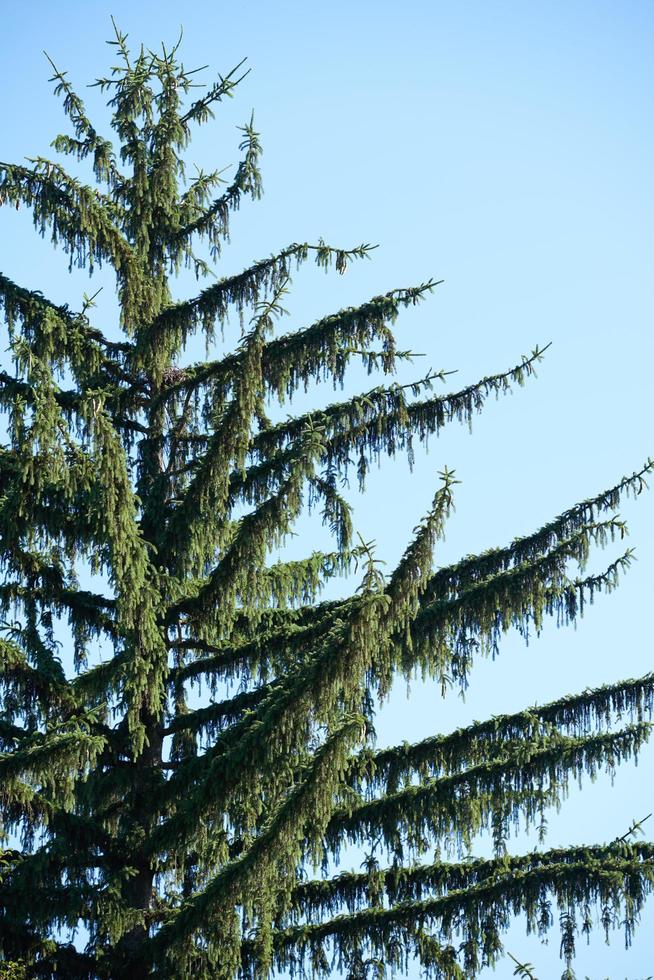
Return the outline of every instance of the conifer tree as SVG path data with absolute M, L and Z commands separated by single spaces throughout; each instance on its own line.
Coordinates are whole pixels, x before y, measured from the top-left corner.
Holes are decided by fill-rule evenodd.
M 496 649 L 507 630 L 538 631 L 546 617 L 573 622 L 596 593 L 611 591 L 631 555 L 627 551 L 598 575 L 583 570 L 590 551 L 625 535 L 616 509 L 624 495 L 640 493 L 651 463 L 527 536 L 444 567 L 436 550 L 452 506 L 456 480 L 447 468 L 397 567 L 386 575 L 369 544 L 357 538 L 341 480 L 352 469 L 363 487 L 370 463 L 423 444 L 451 422 L 469 422 L 489 398 L 530 378 L 542 351 L 461 390 L 437 395 L 434 374 L 405 387 L 390 380 L 402 357 L 391 328 L 401 311 L 425 299 L 435 282 L 392 291 L 285 333 L 276 327 L 291 274 L 308 262 L 340 272 L 370 249 L 295 242 L 233 276 L 208 280 L 241 201 L 261 196 L 259 136 L 252 121 L 242 129 L 242 159 L 229 185 L 214 171 L 185 180 L 183 159 L 195 128 L 207 123 L 243 75 L 240 65 L 193 100 L 194 73 L 181 65 L 177 49 L 130 52 L 125 35 L 115 30 L 116 66 L 95 84 L 108 95 L 116 147 L 96 130 L 65 73 L 54 68 L 54 81 L 72 130 L 54 139 L 54 149 L 92 167 L 90 185 L 47 158 L 0 164 L 0 200 L 31 209 L 36 230 L 89 272 L 103 263 L 115 271 L 122 337 L 110 340 L 94 323 L 92 299 L 76 310 L 0 276 L 0 295 L 13 363 L 0 375 L 0 401 L 6 424 L 0 451 L 1 627 L 0 803 L 5 841 L 0 857 L 0 939 L 5 975 L 48 978 L 263 977 L 274 971 L 365 979 L 418 961 L 428 977 L 465 978 L 503 956 L 502 935 L 515 915 L 525 912 L 530 929 L 543 934 L 558 923 L 568 978 L 577 934 L 622 924 L 628 940 L 654 878 L 654 845 L 626 837 L 610 844 L 508 854 L 510 827 L 539 827 L 572 782 L 635 756 L 648 735 L 654 675 L 590 690 L 416 743 L 381 749 L 374 747 L 373 710 L 397 676 L 421 675 L 464 688 L 474 659 Z M 350 362 L 388 378 L 361 394 L 276 421 L 272 408 L 325 377 L 339 385 Z M 333 551 L 286 562 L 274 554 L 308 506 L 334 533 Z M 170 280 L 186 266 L 207 282 L 193 298 L 173 301 Z M 357 581 L 346 598 L 326 600 L 319 593 L 329 578 L 346 573 Z M 243 332 L 235 350 L 224 347 L 220 332 L 232 312 L 242 316 Z M 482 831 L 493 835 L 495 857 L 472 861 L 467 848 Z M 353 844 L 368 855 L 359 872 L 339 872 L 339 858 Z M 211 356 L 189 364 L 184 349 L 194 335 L 204 335 Z

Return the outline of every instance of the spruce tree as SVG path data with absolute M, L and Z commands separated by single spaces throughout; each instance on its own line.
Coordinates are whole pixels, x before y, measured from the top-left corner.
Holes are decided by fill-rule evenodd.
M 12 361 L 0 377 L 0 400 L 6 424 L 1 451 L 1 807 L 5 844 L 0 856 L 0 941 L 6 976 L 92 978 L 267 976 L 273 970 L 364 978 L 419 962 L 428 977 L 467 978 L 503 956 L 502 934 L 520 911 L 538 934 L 560 924 L 566 976 L 571 977 L 576 933 L 623 924 L 628 939 L 654 878 L 654 846 L 626 836 L 610 844 L 508 854 L 510 827 L 540 827 L 574 781 L 635 756 L 648 735 L 654 675 L 603 687 L 412 744 L 375 749 L 373 711 L 398 676 L 423 675 L 455 689 L 465 687 L 473 659 L 494 650 L 508 630 L 537 633 L 546 617 L 573 622 L 595 594 L 613 589 L 630 551 L 596 575 L 583 570 L 590 551 L 625 535 L 616 510 L 623 496 L 641 491 L 651 464 L 509 544 L 443 567 L 435 550 L 452 507 L 456 481 L 447 469 L 397 568 L 386 574 L 370 545 L 357 537 L 341 480 L 352 470 L 362 487 L 371 463 L 424 443 L 450 422 L 469 422 L 487 399 L 529 379 L 542 353 L 538 349 L 509 370 L 444 396 L 431 391 L 438 374 L 404 387 L 390 380 L 402 358 L 391 327 L 402 310 L 425 299 L 435 282 L 391 291 L 287 333 L 276 327 L 291 274 L 308 261 L 338 272 L 370 251 L 366 244 L 346 251 L 323 243 L 294 243 L 233 276 L 209 279 L 242 199 L 260 197 L 260 139 L 252 121 L 242 129 L 242 161 L 226 187 L 218 171 L 185 179 L 183 158 L 193 132 L 235 88 L 243 73 L 240 66 L 192 99 L 196 73 L 185 70 L 174 50 L 129 52 L 125 35 L 115 30 L 116 67 L 96 83 L 108 96 L 116 148 L 95 129 L 66 74 L 54 68 L 54 82 L 73 131 L 54 140 L 54 150 L 91 165 L 95 180 L 90 186 L 46 158 L 0 165 L 1 204 L 31 208 L 35 228 L 89 272 L 104 263 L 115 272 L 122 335 L 110 340 L 95 326 L 91 298 L 78 311 L 0 276 L 0 293 Z M 325 408 L 286 416 L 273 408 L 325 377 L 340 385 L 349 363 L 360 362 L 388 380 Z M 333 531 L 334 549 L 291 562 L 274 555 L 307 507 Z M 186 266 L 207 282 L 191 299 L 173 300 L 170 281 Z M 320 589 L 337 574 L 356 582 L 344 599 L 321 599 Z M 353 844 L 368 854 L 359 872 L 339 872 L 339 857 Z M 470 860 L 468 847 L 482 831 L 492 834 L 495 857 Z M 225 347 L 220 330 L 236 312 L 244 324 L 237 348 Z M 206 339 L 208 359 L 190 364 L 184 348 L 196 334 Z

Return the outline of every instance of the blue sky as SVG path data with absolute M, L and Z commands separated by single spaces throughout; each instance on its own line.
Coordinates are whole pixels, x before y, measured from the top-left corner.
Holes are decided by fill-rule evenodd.
M 405 314 L 397 325 L 401 345 L 426 355 L 402 372 L 403 381 L 433 368 L 459 369 L 451 382 L 455 388 L 518 362 L 535 344 L 553 343 L 535 381 L 487 407 L 470 434 L 454 425 L 418 459 L 412 475 L 400 459 L 372 474 L 365 501 L 355 495 L 358 527 L 392 566 L 432 498 L 436 472 L 445 464 L 457 470 L 456 512 L 438 559 L 445 562 L 527 533 L 569 505 L 614 483 L 653 453 L 651 400 L 654 222 L 652 126 L 654 6 L 646 2 L 375 2 L 196 3 L 36 2 L 3 10 L 3 160 L 43 153 L 62 124 L 42 49 L 81 87 L 109 65 L 110 12 L 137 43 L 173 42 L 184 23 L 183 58 L 190 67 L 208 63 L 222 73 L 246 56 L 253 72 L 194 145 L 190 158 L 207 167 L 236 162 L 239 126 L 253 109 L 264 147 L 264 200 L 238 214 L 221 270 L 224 275 L 293 241 L 325 239 L 331 244 L 380 243 L 372 261 L 354 265 L 343 278 L 305 269 L 295 277 L 288 328 L 388 290 L 434 278 L 445 280 L 426 304 Z M 401 684 L 380 716 L 378 730 L 383 743 L 420 738 L 470 721 L 652 669 L 651 602 L 654 565 L 653 497 L 624 506 L 639 559 L 616 594 L 598 599 L 576 630 L 547 629 L 529 648 L 509 637 L 497 661 L 478 664 L 465 704 L 416 681 L 408 702 Z M 626 765 L 615 779 L 584 785 L 550 821 L 550 843 L 605 841 L 625 832 L 631 820 L 654 810 L 653 751 L 647 751 L 637 769 Z M 24 214 L 2 215 L 0 269 L 18 281 L 76 307 L 88 282 L 31 233 Z M 638 978 L 654 970 L 653 911 L 626 955 L 618 935 L 608 950 L 598 937 L 578 957 L 578 976 Z M 560 974 L 557 936 L 546 949 L 515 930 L 507 947 L 531 961 L 541 980 Z M 99 324 L 110 331 L 113 308 L 108 287 L 98 308 Z M 293 548 L 306 553 L 318 539 L 307 522 Z M 353 371 L 348 392 L 372 384 Z M 196 284 L 183 280 L 179 295 L 197 291 Z M 100 105 L 96 90 L 87 91 L 89 106 Z

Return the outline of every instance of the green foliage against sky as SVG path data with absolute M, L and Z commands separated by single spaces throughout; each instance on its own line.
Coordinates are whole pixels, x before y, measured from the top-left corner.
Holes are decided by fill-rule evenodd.
M 364 487 L 369 465 L 382 455 L 408 454 L 451 422 L 469 422 L 489 398 L 526 382 L 543 353 L 537 349 L 509 369 L 449 395 L 434 390 L 447 376 L 430 373 L 408 386 L 392 383 L 396 366 L 412 354 L 397 348 L 392 327 L 402 310 L 425 299 L 435 282 L 397 289 L 284 334 L 278 326 L 291 276 L 307 261 L 340 273 L 372 250 L 296 242 L 227 279 L 212 274 L 242 198 L 261 196 L 259 136 L 252 120 L 242 130 L 242 160 L 230 184 L 217 172 L 185 176 L 183 156 L 195 127 L 206 123 L 239 82 L 241 66 L 195 97 L 195 73 L 183 70 L 176 50 L 132 51 L 116 30 L 114 68 L 96 83 L 108 98 L 118 150 L 95 130 L 65 75 L 54 68 L 54 82 L 73 130 L 53 147 L 93 167 L 93 187 L 41 156 L 23 166 L 0 162 L 1 204 L 31 208 L 36 230 L 68 253 L 72 267 L 110 266 L 115 273 L 122 339 L 109 339 L 94 325 L 92 297 L 77 312 L 0 276 L 13 365 L 0 375 L 6 434 L 0 450 L 2 601 L 1 807 L 7 839 L 0 867 L 0 945 L 29 977 L 262 977 L 274 969 L 367 978 L 417 959 L 431 977 L 468 978 L 502 955 L 502 934 L 519 911 L 538 932 L 560 927 L 565 976 L 572 977 L 575 935 L 622 926 L 628 940 L 654 878 L 654 845 L 626 837 L 609 844 L 509 855 L 506 844 L 512 825 L 545 828 L 547 812 L 564 798 L 569 784 L 634 757 L 649 735 L 654 675 L 607 686 L 420 742 L 379 750 L 374 745 L 374 708 L 397 675 L 435 677 L 445 690 L 465 687 L 473 658 L 493 652 L 506 631 L 538 632 L 546 616 L 569 624 L 596 594 L 612 590 L 631 553 L 618 554 L 600 574 L 585 570 L 590 552 L 625 537 L 616 509 L 624 495 L 640 493 L 652 463 L 509 545 L 439 568 L 437 552 L 457 489 L 454 473 L 443 469 L 432 502 L 396 568 L 387 573 L 355 528 L 342 483 L 348 473 Z M 355 361 L 387 379 L 363 394 L 278 421 L 273 409 L 325 377 L 338 386 Z M 272 560 L 307 508 L 333 532 L 334 550 L 297 561 Z M 192 299 L 173 301 L 169 280 L 185 267 L 194 270 L 203 287 Z M 321 589 L 334 576 L 352 574 L 356 582 L 347 598 L 322 600 Z M 339 873 L 338 860 L 352 844 L 368 854 L 360 872 Z M 492 834 L 495 857 L 472 861 L 469 847 L 482 830 Z M 183 352 L 195 334 L 206 337 L 208 359 L 189 365 Z M 223 350 L 223 331 L 230 313 L 242 318 L 237 349 Z M 61 663 L 59 634 L 65 623 L 71 668 Z M 85 943 L 68 941 L 83 924 Z M 114 652 L 101 660 L 97 640 Z

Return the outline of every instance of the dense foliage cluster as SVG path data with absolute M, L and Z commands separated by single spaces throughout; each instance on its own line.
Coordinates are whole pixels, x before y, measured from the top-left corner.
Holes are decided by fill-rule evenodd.
M 53 147 L 91 166 L 97 182 L 89 186 L 46 158 L 0 166 L 0 202 L 32 209 L 35 229 L 69 254 L 71 267 L 109 266 L 116 273 L 121 339 L 109 339 L 94 325 L 91 299 L 77 312 L 0 276 L 0 296 L 13 361 L 0 376 L 0 404 L 6 423 L 0 452 L 0 657 L 0 807 L 6 847 L 0 854 L 0 943 L 6 975 L 73 978 L 266 976 L 273 969 L 325 977 L 337 969 L 361 979 L 418 960 L 429 977 L 467 978 L 502 955 L 501 935 L 520 911 L 538 934 L 559 922 L 568 977 L 577 933 L 622 923 L 629 936 L 654 877 L 654 845 L 631 841 L 510 856 L 505 845 L 512 825 L 541 827 L 572 782 L 633 757 L 648 736 L 654 675 L 594 690 L 409 745 L 376 750 L 371 715 L 397 675 L 433 677 L 447 687 L 465 687 L 473 658 L 493 651 L 507 630 L 537 631 L 547 615 L 569 623 L 598 592 L 612 589 L 629 551 L 598 575 L 583 571 L 590 550 L 625 534 L 616 509 L 623 495 L 640 492 L 651 464 L 505 547 L 436 568 L 434 550 L 451 509 L 455 479 L 445 469 L 429 510 L 393 573 L 384 574 L 369 545 L 357 539 L 340 480 L 351 469 L 363 487 L 371 462 L 414 449 L 452 421 L 469 422 L 486 400 L 528 379 L 542 352 L 460 391 L 436 396 L 433 373 L 407 387 L 391 382 L 323 408 L 275 421 L 270 409 L 320 380 L 341 381 L 350 362 L 390 377 L 407 353 L 398 349 L 391 326 L 403 309 L 419 302 L 435 284 L 399 289 L 286 334 L 276 328 L 291 273 L 308 261 L 339 271 L 369 251 L 297 242 L 233 276 L 212 280 L 195 298 L 173 302 L 169 281 L 186 266 L 204 280 L 228 237 L 230 217 L 245 197 L 260 197 L 260 141 L 252 122 L 243 128 L 243 158 L 230 185 L 216 171 L 185 180 L 183 155 L 192 134 L 239 82 L 238 68 L 191 101 L 194 73 L 185 71 L 174 51 L 132 53 L 116 31 L 117 66 L 96 84 L 108 94 L 117 149 L 96 131 L 64 72 L 53 78 L 72 127 Z M 296 561 L 270 560 L 307 507 L 315 509 L 334 534 L 334 550 Z M 358 574 L 358 584 L 350 596 L 325 602 L 319 591 L 332 576 Z M 237 349 L 221 351 L 221 328 L 235 311 L 245 324 Z M 338 873 L 339 856 L 352 844 L 369 854 L 360 872 Z M 185 364 L 185 344 L 202 333 L 216 358 Z M 481 831 L 493 834 L 495 857 L 471 861 L 468 846 Z M 70 643 L 60 655 L 63 626 Z

